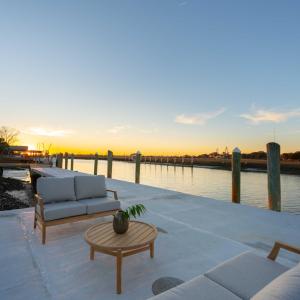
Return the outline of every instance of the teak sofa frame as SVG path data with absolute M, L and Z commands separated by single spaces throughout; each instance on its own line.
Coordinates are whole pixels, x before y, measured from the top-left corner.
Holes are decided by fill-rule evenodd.
M 278 241 L 275 241 L 274 245 L 271 251 L 268 256 L 268 259 L 275 261 L 278 255 L 280 250 L 283 249 L 300 255 L 300 248 Z
M 106 216 L 113 215 L 118 211 L 118 209 L 114 210 L 104 211 L 92 214 L 87 214 L 69 217 L 64 218 L 55 220 L 48 220 L 50 221 L 45 220 L 44 215 L 44 203 L 41 197 L 40 197 L 36 194 L 35 193 L 34 201 L 35 201 L 34 228 L 35 230 L 37 226 L 41 231 L 42 235 L 42 244 L 45 244 L 46 240 L 46 228 L 52 226 L 69 223 L 85 220 L 95 218 Z M 109 192 L 113 193 L 115 201 L 116 200 L 118 200 L 117 192 L 116 191 L 107 189 L 106 191 Z M 40 214 L 37 210 L 37 205 L 41 206 L 40 207 Z

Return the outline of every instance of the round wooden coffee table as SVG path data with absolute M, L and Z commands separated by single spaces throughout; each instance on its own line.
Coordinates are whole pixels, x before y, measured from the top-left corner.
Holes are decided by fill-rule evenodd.
M 114 232 L 112 222 L 107 222 L 94 225 L 87 230 L 85 234 L 85 240 L 90 246 L 90 259 L 94 261 L 94 253 L 99 252 L 114 256 L 116 257 L 116 290 L 119 295 L 122 290 L 121 278 L 122 266 L 122 258 L 128 256 L 150 249 L 150 257 L 154 258 L 154 241 L 157 236 L 157 230 L 155 226 L 137 221 L 130 221 L 128 231 L 124 234 L 117 234 Z

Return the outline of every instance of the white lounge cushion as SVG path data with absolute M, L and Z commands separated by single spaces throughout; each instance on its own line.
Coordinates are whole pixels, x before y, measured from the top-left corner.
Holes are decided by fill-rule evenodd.
M 106 197 L 107 194 L 106 191 L 105 177 L 101 175 L 102 176 L 75 176 L 75 191 L 77 200 L 92 198 Z
M 116 200 L 112 200 L 111 198 L 104 197 L 106 198 L 99 198 L 87 199 L 79 200 L 78 202 L 84 205 L 86 205 L 87 209 L 87 214 L 91 214 L 106 211 L 115 210 L 120 209 L 120 201 Z
M 44 217 L 46 221 L 55 220 L 73 216 L 76 216 L 86 214 L 86 207 L 84 204 L 80 203 L 77 201 L 64 201 L 66 202 L 49 203 L 44 205 Z M 40 208 L 41 207 L 37 206 L 38 213 L 40 214 Z
M 37 179 L 37 191 L 38 195 L 42 198 L 44 203 L 55 202 L 61 201 L 76 200 L 76 198 L 74 188 L 74 178 L 70 177 L 66 178 L 48 177 L 41 177 Z
M 196 277 L 191 280 L 186 282 L 163 293 L 149 299 L 154 300 L 215 300 L 241 300 L 241 299 L 223 287 L 213 281 L 202 275 L 197 277 Z
M 227 261 L 206 273 L 205 276 L 216 282 L 240 297 L 244 299 L 249 299 L 273 280 L 284 272 L 288 270 L 288 268 L 278 263 L 250 252 L 247 252 Z
M 271 282 L 264 288 L 259 292 L 251 299 L 256 300 L 300 300 L 300 263 L 297 266 L 284 273 Z

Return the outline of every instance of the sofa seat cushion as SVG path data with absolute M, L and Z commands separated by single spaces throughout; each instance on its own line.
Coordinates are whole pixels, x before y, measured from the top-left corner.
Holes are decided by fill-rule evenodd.
M 67 201 L 63 202 L 49 203 L 44 205 L 44 217 L 46 221 L 55 220 L 73 216 L 76 216 L 86 214 L 86 206 L 82 204 L 77 201 Z M 37 206 L 38 213 L 40 214 L 40 208 L 41 207 Z
M 74 188 L 74 178 L 70 177 L 66 178 L 48 177 L 41 177 L 37 179 L 37 191 L 38 195 L 42 198 L 44 203 L 63 201 L 72 200 L 76 200 L 76 198 Z
M 196 277 L 163 293 L 149 299 L 154 300 L 177 300 L 181 299 L 188 300 L 215 300 L 219 299 L 226 300 L 241 300 L 241 299 L 228 290 L 213 281 L 202 275 L 197 277 Z
M 106 197 L 107 195 L 106 190 L 105 177 L 101 175 L 102 176 L 75 176 L 75 191 L 77 200 L 92 198 Z
M 98 198 L 79 200 L 78 202 L 81 204 L 86 206 L 87 208 L 87 214 L 91 214 L 106 211 L 115 210 L 120 209 L 120 201 L 116 200 L 112 200 L 111 198 L 106 197 L 104 198 Z
M 284 273 L 271 282 L 264 288 L 255 295 L 252 299 L 255 300 L 266 300 L 264 299 L 273 300 L 300 300 L 300 263 L 297 266 Z
M 278 263 L 250 252 L 247 252 L 227 261 L 206 273 L 205 276 L 216 282 L 240 297 L 244 299 L 249 299 L 273 280 L 284 272 L 288 270 L 288 268 Z

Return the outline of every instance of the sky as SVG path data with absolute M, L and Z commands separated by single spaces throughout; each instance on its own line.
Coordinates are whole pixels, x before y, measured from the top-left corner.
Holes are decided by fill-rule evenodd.
M 283 152 L 300 150 L 300 1 L 286 1 L 194 0 L 134 0 L 80 1 L 74 0 L 30 1 L 0 0 L 0 124 L 18 129 L 20 134 L 18 143 L 28 145 L 33 149 L 44 147 L 52 152 L 103 153 L 110 149 L 118 154 L 140 151 L 144 154 L 198 154 L 237 147 L 243 152 L 265 150 L 267 142 L 279 142 Z

